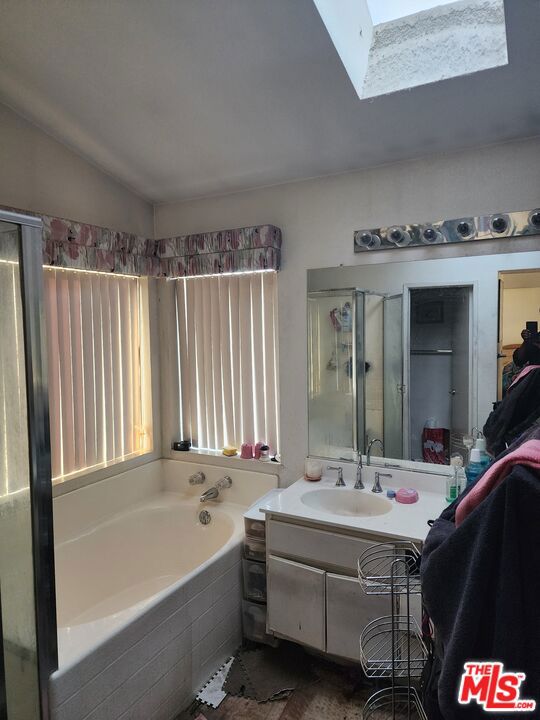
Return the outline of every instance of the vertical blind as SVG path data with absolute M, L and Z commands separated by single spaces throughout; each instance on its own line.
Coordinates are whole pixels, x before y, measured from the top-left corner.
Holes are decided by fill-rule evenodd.
M 218 449 L 230 444 L 238 447 L 243 442 L 265 442 L 276 452 L 279 447 L 278 407 L 277 310 L 277 272 L 255 272 L 243 274 L 180 279 L 176 281 L 177 364 L 179 381 L 180 429 L 182 438 L 190 438 L 196 448 Z
M 148 349 L 146 305 L 143 299 L 143 281 L 134 277 L 51 268 L 44 269 L 44 294 L 47 326 L 52 468 L 53 478 L 61 478 L 70 474 L 107 465 L 151 450 L 151 404 L 148 383 Z

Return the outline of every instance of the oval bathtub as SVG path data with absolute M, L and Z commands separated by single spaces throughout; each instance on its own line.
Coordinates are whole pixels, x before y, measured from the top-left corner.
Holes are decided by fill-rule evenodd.
M 150 603 L 159 600 L 160 595 L 208 564 L 219 559 L 243 534 L 242 509 L 235 505 L 223 504 L 218 507 L 208 507 L 212 519 L 208 525 L 202 525 L 197 517 L 203 508 L 197 498 L 185 497 L 179 494 L 162 492 L 157 496 L 119 513 L 77 537 L 56 543 L 55 551 L 57 598 L 57 619 L 59 635 L 59 666 L 64 665 L 85 651 Z
M 52 720 L 171 719 L 189 703 L 201 684 L 237 646 L 241 638 L 241 549 L 243 533 L 243 513 L 252 502 L 276 484 L 276 478 L 243 471 L 232 472 L 234 492 L 224 491 L 222 501 L 200 504 L 201 487 L 190 488 L 186 477 L 201 466 L 162 460 L 55 499 L 55 545 L 59 670 L 51 678 Z M 223 474 L 222 469 L 208 467 L 206 488 Z M 202 525 L 198 516 L 202 510 L 210 511 L 211 523 Z M 259 476 L 256 482 L 244 476 Z M 136 502 L 125 502 L 130 495 Z

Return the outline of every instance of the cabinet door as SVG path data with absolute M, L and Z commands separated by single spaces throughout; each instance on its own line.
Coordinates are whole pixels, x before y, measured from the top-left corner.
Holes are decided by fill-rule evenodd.
M 328 573 L 326 579 L 327 635 L 327 652 L 336 656 L 353 660 L 358 662 L 360 658 L 359 646 L 360 636 L 365 626 L 371 621 L 378 617 L 390 614 L 390 599 L 384 596 L 366 595 L 363 591 L 358 580 L 359 579 Z
M 323 651 L 325 650 L 325 572 L 319 569 L 269 555 L 267 566 L 268 596 L 267 605 L 267 618 L 268 630 L 276 633 L 284 637 Z

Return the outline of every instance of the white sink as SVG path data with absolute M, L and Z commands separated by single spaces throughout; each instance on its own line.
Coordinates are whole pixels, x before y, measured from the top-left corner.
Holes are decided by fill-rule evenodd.
M 313 509 L 336 515 L 344 516 L 367 517 L 382 515 L 388 513 L 392 508 L 392 503 L 387 499 L 374 494 L 352 489 L 340 488 L 327 488 L 308 491 L 302 494 L 300 499 L 303 504 Z

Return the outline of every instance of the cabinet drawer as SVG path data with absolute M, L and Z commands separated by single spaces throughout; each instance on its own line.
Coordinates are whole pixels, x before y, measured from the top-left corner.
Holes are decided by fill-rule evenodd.
M 317 649 L 324 652 L 326 643 L 325 622 L 326 605 L 325 600 L 325 572 L 305 565 L 269 555 L 267 563 L 268 574 L 267 578 L 268 586 L 267 617 L 268 630 L 287 638 Z
M 327 632 L 327 653 L 359 662 L 360 658 L 360 635 L 367 624 L 378 617 L 390 614 L 390 598 L 383 596 L 365 595 L 358 580 L 350 577 L 327 573 L 326 580 Z
M 376 538 L 369 541 L 351 536 L 338 534 L 333 532 L 315 529 L 269 519 L 267 523 L 267 548 L 269 554 L 283 555 L 312 562 L 317 565 L 342 569 L 356 575 L 358 558 L 371 545 L 377 542 Z

